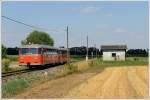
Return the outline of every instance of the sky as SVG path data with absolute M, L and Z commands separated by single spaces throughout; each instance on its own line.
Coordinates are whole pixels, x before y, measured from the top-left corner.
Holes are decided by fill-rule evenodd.
M 148 2 L 144 1 L 133 2 L 129 1 L 114 1 L 110 2 L 110 1 L 105 2 L 103 1 L 83 2 L 75 1 L 77 2 L 69 1 L 62 2 L 42 1 L 28 1 L 24 2 L 14 1 L 3 1 L 2 4 L 2 15 L 24 23 L 38 27 L 42 28 L 44 29 L 36 29 L 17 23 L 13 22 L 2 17 L 1 29 L 1 39 L 2 43 L 7 47 L 15 47 L 21 45 L 21 41 L 25 39 L 29 33 L 35 30 L 47 32 L 55 41 L 54 45 L 55 47 L 64 46 L 66 47 L 66 27 L 69 26 L 69 47 L 80 46 L 86 46 L 86 36 L 90 37 L 89 38 L 89 47 L 96 45 L 97 49 L 102 45 L 126 44 L 129 49 L 144 48 L 142 49 L 148 48 L 149 38 L 149 29 L 148 24 L 149 26 L 148 13 Z

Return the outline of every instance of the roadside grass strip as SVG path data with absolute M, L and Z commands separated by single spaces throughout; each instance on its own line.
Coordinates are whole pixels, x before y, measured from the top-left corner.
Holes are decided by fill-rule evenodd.
M 7 97 L 12 96 L 20 92 L 24 89 L 28 87 L 29 85 L 28 81 L 26 80 L 20 79 L 16 79 L 14 80 L 8 81 L 7 83 L 2 85 L 2 96 L 3 96 Z

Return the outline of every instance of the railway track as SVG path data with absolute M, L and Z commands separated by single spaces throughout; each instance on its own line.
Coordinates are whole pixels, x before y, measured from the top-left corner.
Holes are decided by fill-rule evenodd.
M 2 73 L 2 77 L 5 77 L 15 75 L 28 72 L 33 71 L 28 69 L 24 69 L 22 70 L 13 71 Z
M 38 68 L 26 69 L 14 71 L 6 72 L 2 73 L 2 77 L 4 77 L 16 75 L 20 74 L 34 71 L 39 70 L 43 70 L 48 68 L 44 67 L 46 68 L 39 67 Z M 74 63 L 79 61 L 72 61 L 69 63 Z M 58 66 L 60 65 L 55 65 L 55 67 Z M 53 65 L 52 67 L 54 67 Z M 49 68 L 51 68 L 50 66 Z

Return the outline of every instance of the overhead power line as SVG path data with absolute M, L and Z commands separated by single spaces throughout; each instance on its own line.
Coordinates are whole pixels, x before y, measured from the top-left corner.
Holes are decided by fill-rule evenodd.
M 31 25 L 25 23 L 20 21 L 15 20 L 11 18 L 5 16 L 1 16 L 4 18 L 12 21 L 17 23 L 22 24 L 29 27 L 38 29 L 42 29 L 44 28 L 41 28 Z M 46 29 L 44 29 L 44 30 L 45 30 Z
M 11 21 L 24 25 L 32 28 L 37 29 L 48 31 L 52 31 L 59 32 L 59 30 L 53 29 L 49 30 L 51 29 L 47 29 L 38 27 L 31 25 L 25 23 L 11 18 L 5 16 L 1 16 L 4 18 Z M 61 31 L 62 31 L 62 30 L 61 29 Z M 64 30 L 63 29 L 63 31 L 64 31 Z

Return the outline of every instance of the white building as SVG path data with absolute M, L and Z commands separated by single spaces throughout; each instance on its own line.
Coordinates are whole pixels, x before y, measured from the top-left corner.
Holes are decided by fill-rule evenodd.
M 102 57 L 103 57 L 103 61 L 124 61 L 125 59 L 126 52 L 127 46 L 125 45 L 102 45 L 101 48 L 103 54 Z

